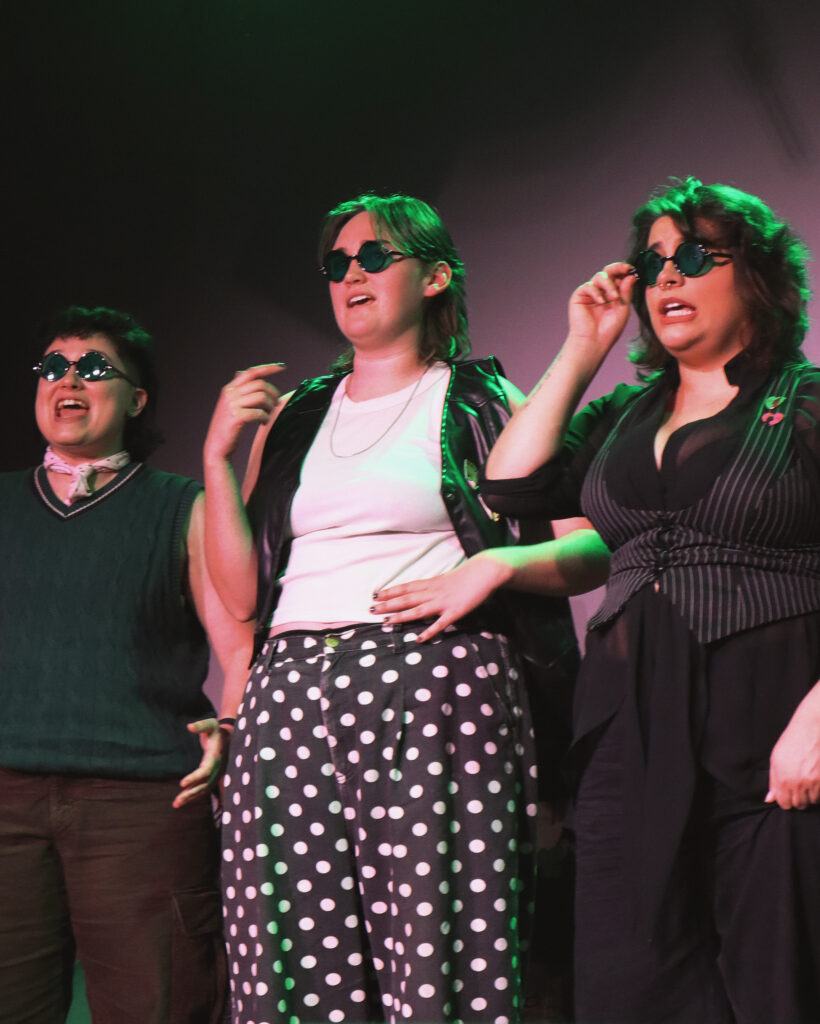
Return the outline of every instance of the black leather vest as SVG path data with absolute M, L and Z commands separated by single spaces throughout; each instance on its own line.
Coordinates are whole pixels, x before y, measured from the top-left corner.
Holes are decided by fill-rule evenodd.
M 501 367 L 495 358 L 454 363 L 443 410 L 441 437 L 442 469 L 441 494 L 454 529 L 468 557 L 486 548 L 540 540 L 550 537 L 548 524 L 527 523 L 500 517 L 485 507 L 478 492 L 478 471 L 511 413 L 500 378 Z M 508 635 L 523 666 L 534 718 L 541 771 L 540 793 L 545 798 L 556 795 L 557 765 L 568 745 L 572 687 L 580 658 L 567 600 L 503 590 L 478 610 L 481 621 L 494 631 Z M 258 554 L 258 578 L 256 655 L 264 642 L 279 595 L 279 579 L 287 563 L 289 551 L 286 527 L 292 498 L 298 486 L 302 463 L 324 418 L 342 374 L 335 373 L 305 381 L 297 388 L 271 429 L 264 448 L 258 480 L 248 503 Z

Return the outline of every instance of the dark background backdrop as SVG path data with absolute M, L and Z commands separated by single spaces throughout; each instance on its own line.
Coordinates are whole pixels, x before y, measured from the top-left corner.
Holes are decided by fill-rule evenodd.
M 322 213 L 365 189 L 416 193 L 439 207 L 466 261 L 475 353 L 497 353 L 518 386 L 530 388 L 563 339 L 567 295 L 601 265 L 623 255 L 631 211 L 671 175 L 725 181 L 757 193 L 798 226 L 815 252 L 820 252 L 818 113 L 820 109 L 820 5 L 814 0 L 697 0 L 674 4 L 630 0 L 375 2 L 240 0 L 26 0 L 2 8 L 3 145 L 3 400 L 0 404 L 1 470 L 39 462 L 43 448 L 33 423 L 32 330 L 37 321 L 67 303 L 113 306 L 134 313 L 157 336 L 164 389 L 159 416 L 169 440 L 154 459 L 160 467 L 199 477 L 199 451 L 217 390 L 236 368 L 271 359 L 286 361 L 285 389 L 328 365 L 339 345 L 313 251 Z M 620 345 L 592 386 L 597 394 L 632 376 Z M 575 601 L 579 621 L 592 609 L 596 597 Z M 816 331 L 806 351 L 818 359 Z
M 163 383 L 160 418 L 168 439 L 154 461 L 164 468 L 199 476 L 199 450 L 217 390 L 236 368 L 271 359 L 287 361 L 288 371 L 277 380 L 287 389 L 329 364 L 339 346 L 322 277 L 316 272 L 315 239 L 324 210 L 365 189 L 416 193 L 439 207 L 466 260 L 474 351 L 499 354 L 510 377 L 524 389 L 532 385 L 563 339 L 567 296 L 575 285 L 624 252 L 630 215 L 652 188 L 676 174 L 726 181 L 761 195 L 801 230 L 814 250 L 820 252 L 818 113 L 820 109 L 820 5 L 814 0 L 692 0 L 688 4 L 458 0 L 356 4 L 323 0 L 118 0 L 39 3 L 6 4 L 3 16 L 5 96 L 3 219 L 4 358 L 1 469 L 19 468 L 40 461 L 42 446 L 33 424 L 32 328 L 39 319 L 65 304 L 107 305 L 133 312 L 157 336 Z M 620 346 L 592 387 L 598 394 L 631 375 Z M 579 602 L 581 617 L 594 599 Z

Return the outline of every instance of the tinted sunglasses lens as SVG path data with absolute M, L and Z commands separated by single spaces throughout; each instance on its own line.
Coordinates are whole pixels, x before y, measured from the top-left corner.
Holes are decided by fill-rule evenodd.
M 680 272 L 686 276 L 696 276 L 704 272 L 707 265 L 707 258 L 702 247 L 694 242 L 682 242 L 678 247 L 675 253 L 674 261 Z
M 375 241 L 369 241 L 362 244 L 357 255 L 357 260 L 365 271 L 369 273 L 376 273 L 384 270 L 391 260 L 379 243 Z
M 68 370 L 70 365 L 67 359 L 61 353 L 53 352 L 43 358 L 37 370 L 38 374 L 44 379 L 50 382 L 56 381 L 62 378 Z
M 106 360 L 100 353 L 91 352 L 83 355 L 78 361 L 76 365 L 78 374 L 83 380 L 90 381 L 105 379 L 112 376 L 112 372 Z
M 654 286 L 656 283 L 664 263 L 663 259 L 654 251 L 648 250 L 640 252 L 635 262 L 635 268 L 638 274 L 639 279 L 647 286 Z
M 332 281 L 337 283 L 343 280 L 352 258 L 341 250 L 333 250 L 326 255 L 323 267 L 324 271 L 327 277 Z

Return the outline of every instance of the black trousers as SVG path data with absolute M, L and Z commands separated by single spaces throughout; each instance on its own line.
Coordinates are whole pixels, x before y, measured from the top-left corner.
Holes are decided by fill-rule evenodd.
M 635 894 L 642 884 L 624 851 L 624 786 L 629 784 L 624 768 L 624 712 L 623 708 L 593 740 L 578 791 L 575 814 L 577 837 L 576 946 L 576 1016 L 584 1024 L 673 1024 L 809 1024 L 820 1019 L 820 807 L 786 811 L 764 803 L 759 793 L 747 797 L 727 789 L 702 770 L 698 778 L 694 803 L 664 902 L 663 937 L 651 939 L 636 925 Z

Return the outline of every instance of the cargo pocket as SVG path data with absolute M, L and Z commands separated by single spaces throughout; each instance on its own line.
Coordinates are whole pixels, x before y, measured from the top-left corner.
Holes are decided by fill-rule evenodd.
M 171 962 L 171 975 L 170 1024 L 217 1024 L 226 1019 L 224 1015 L 227 991 L 227 970 L 222 925 L 222 906 L 220 892 L 215 889 L 179 890 L 172 895 L 173 924 Z

